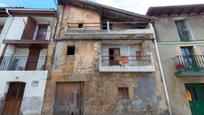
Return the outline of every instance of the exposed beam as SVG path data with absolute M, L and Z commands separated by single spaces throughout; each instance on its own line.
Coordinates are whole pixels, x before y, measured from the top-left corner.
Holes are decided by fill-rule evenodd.
M 204 8 L 200 8 L 200 10 L 196 13 L 198 14 L 202 13 L 204 9 Z
M 186 13 L 188 14 L 192 13 L 195 8 L 193 7 Z

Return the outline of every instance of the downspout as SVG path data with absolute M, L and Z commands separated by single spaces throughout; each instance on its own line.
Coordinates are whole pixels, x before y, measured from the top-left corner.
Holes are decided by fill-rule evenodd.
M 172 111 L 170 99 L 167 87 L 166 80 L 164 74 L 163 68 L 161 62 L 160 53 L 159 55 L 158 45 L 156 39 L 158 38 L 157 35 L 158 37 L 154 22 L 153 23 L 153 30 L 155 34 L 154 35 L 154 42 L 156 50 L 157 57 L 159 65 L 160 71 L 160 72 L 162 79 L 163 83 L 162 81 L 164 87 L 166 99 L 168 107 L 169 113 L 169 115 L 172 115 Z
M 9 12 L 9 10 L 10 9 L 6 8 L 6 12 L 8 15 L 8 17 L 12 17 L 12 19 L 9 24 L 9 26 L 8 26 L 4 35 L 0 41 L 0 45 L 3 45 L 2 42 L 6 37 L 7 34 L 9 29 L 10 29 L 12 23 L 14 18 Z M 7 44 L 5 44 L 4 48 L 3 46 L 3 51 L 1 55 L 1 56 L 4 55 L 5 51 L 7 47 Z M 4 24 L 4 26 L 5 26 L 5 25 Z

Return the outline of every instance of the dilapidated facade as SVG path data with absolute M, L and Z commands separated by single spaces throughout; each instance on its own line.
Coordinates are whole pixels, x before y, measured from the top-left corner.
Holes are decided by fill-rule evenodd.
M 154 31 L 151 22 L 151 18 L 141 15 L 87 1 L 58 0 L 59 6 L 59 19 L 54 42 L 49 48 L 48 53 L 51 57 L 48 62 L 49 66 L 50 74 L 47 82 L 42 113 L 44 115 L 137 115 L 167 115 L 168 111 L 166 101 L 162 80 L 158 63 L 154 41 Z
M 204 84 L 204 71 L 203 67 L 204 63 L 204 55 L 203 57 L 204 49 L 204 33 L 203 35 L 204 25 L 203 23 L 204 19 L 204 7 L 203 3 L 198 5 L 187 5 L 175 6 L 153 7 L 149 8 L 147 15 L 151 16 L 155 18 L 155 28 L 157 35 L 158 46 L 165 77 L 166 79 L 170 100 L 170 103 L 172 110 L 173 115 L 204 115 L 204 100 L 203 102 L 204 92 L 203 94 L 204 87 L 203 82 Z

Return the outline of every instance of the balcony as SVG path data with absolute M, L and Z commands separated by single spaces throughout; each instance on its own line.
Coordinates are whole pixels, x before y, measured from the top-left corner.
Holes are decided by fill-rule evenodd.
M 119 55 L 118 60 L 110 60 L 112 59 L 108 56 L 102 56 L 101 59 L 99 69 L 100 72 L 154 72 L 155 70 L 153 65 L 153 61 L 151 60 L 153 60 L 151 55 L 147 55 L 149 56 L 145 56 L 137 57 L 137 58 L 134 56 L 120 56 Z
M 45 68 L 45 63 L 46 57 L 35 57 L 19 56 L 15 56 L 9 57 L 11 56 L 4 56 L 6 57 L 1 57 L 0 60 L 0 70 L 15 71 L 25 71 L 23 70 L 29 71 L 40 70 L 44 70 Z
M 22 36 L 18 38 L 14 38 L 10 37 L 3 40 L 4 45 L 5 44 L 8 44 L 13 45 L 19 48 L 28 48 L 32 46 L 38 47 L 47 48 L 49 43 L 49 39 L 50 33 L 48 33 L 52 30 L 48 29 L 41 29 L 37 28 L 39 29 L 28 29 L 23 31 Z
M 174 74 L 177 76 L 199 76 L 204 75 L 204 55 L 190 55 L 188 56 L 177 56 L 173 58 L 173 62 L 174 61 L 177 72 Z
M 111 35 L 116 35 L 114 36 L 116 37 L 112 36 L 108 39 L 112 38 L 112 39 L 124 37 L 130 37 L 130 35 L 132 35 L 131 37 L 138 37 L 153 38 L 153 35 L 154 33 L 152 25 L 145 22 L 109 22 L 105 23 L 85 23 L 81 24 L 75 23 L 68 23 L 68 24 L 65 31 L 65 36 L 69 38 L 69 37 L 76 38 L 84 38 L 86 37 L 90 39 L 93 37 L 102 39 L 104 36 L 104 39 L 106 39 Z

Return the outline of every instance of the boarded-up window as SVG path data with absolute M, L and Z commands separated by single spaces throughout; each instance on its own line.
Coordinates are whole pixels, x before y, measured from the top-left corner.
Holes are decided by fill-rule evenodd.
M 109 51 L 109 65 L 119 65 L 120 55 L 120 48 L 110 48 Z
M 128 87 L 119 87 L 118 90 L 118 98 L 121 99 L 129 99 Z

